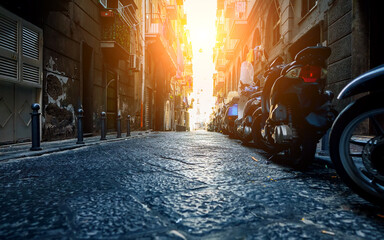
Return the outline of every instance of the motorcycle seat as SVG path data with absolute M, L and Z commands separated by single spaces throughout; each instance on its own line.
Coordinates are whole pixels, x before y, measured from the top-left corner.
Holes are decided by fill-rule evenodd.
M 264 74 L 264 77 L 267 77 L 270 73 L 276 69 L 276 67 L 283 64 L 283 58 L 279 56 L 278 57 L 274 59 L 270 65 L 269 65 Z
M 304 65 L 314 63 L 320 63 L 324 64 L 325 60 L 329 57 L 331 53 L 331 49 L 329 47 L 317 46 L 312 46 L 304 49 L 299 52 L 295 57 L 294 61 L 298 64 L 302 64 Z

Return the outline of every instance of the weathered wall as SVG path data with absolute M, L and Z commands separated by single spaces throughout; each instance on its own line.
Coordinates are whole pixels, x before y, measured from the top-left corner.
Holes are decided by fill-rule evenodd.
M 328 88 L 330 89 L 337 95 L 346 84 L 351 80 L 352 64 L 352 0 L 339 0 L 334 2 L 329 6 L 328 15 L 328 45 L 332 50 L 332 54 L 328 61 L 328 76 L 327 74 Z M 337 105 L 338 110 L 342 109 L 346 103 L 342 103 L 338 100 Z
M 104 85 L 102 77 L 102 57 L 100 49 L 100 22 L 98 2 L 94 1 L 76 0 L 72 2 L 68 2 L 68 11 L 50 11 L 47 15 L 43 28 L 44 32 L 44 82 L 43 105 L 42 115 L 43 119 L 43 139 L 51 139 L 75 136 L 75 110 L 79 107 L 82 102 L 82 70 L 81 55 L 82 43 L 85 43 L 93 49 L 93 60 L 92 73 L 94 88 L 94 96 L 100 96 L 94 98 L 94 102 L 93 109 L 84 109 L 84 111 L 96 111 L 103 107 L 103 91 Z M 92 114 L 95 118 L 97 114 Z
M 136 112 L 140 111 L 137 101 L 135 105 L 134 95 L 135 77 L 139 72 L 134 72 L 128 69 L 127 65 L 125 61 L 119 61 L 119 75 L 120 73 L 118 90 L 119 94 L 119 102 L 118 106 L 121 113 L 122 119 L 122 125 L 123 131 L 126 131 L 126 124 L 127 116 L 130 115 L 133 122 L 134 123 L 136 122 L 135 116 Z M 132 124 L 131 123 L 133 129 L 136 128 L 135 124 Z

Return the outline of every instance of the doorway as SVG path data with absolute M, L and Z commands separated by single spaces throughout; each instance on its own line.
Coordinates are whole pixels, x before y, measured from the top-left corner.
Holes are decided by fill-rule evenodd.
M 106 80 L 107 85 L 106 89 L 107 93 L 106 95 L 107 97 L 107 127 L 108 131 L 116 131 L 117 119 L 117 75 L 114 71 L 110 70 L 106 70 Z
M 31 131 L 30 127 L 31 119 L 30 113 L 32 112 L 31 107 L 32 103 L 38 102 L 38 90 L 35 88 L 27 87 L 19 85 L 13 83 L 1 82 L 0 80 L 0 143 L 4 143 L 23 142 L 29 140 L 31 135 Z
M 83 42 L 82 45 L 81 66 L 82 72 L 82 102 L 81 104 L 84 110 L 83 127 L 84 134 L 92 135 L 93 129 L 93 73 L 93 48 Z

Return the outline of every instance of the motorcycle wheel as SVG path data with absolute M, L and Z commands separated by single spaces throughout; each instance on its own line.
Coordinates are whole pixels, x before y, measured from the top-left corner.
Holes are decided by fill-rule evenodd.
M 257 148 L 260 148 L 265 151 L 271 154 L 275 154 L 280 151 L 279 150 L 279 149 L 275 147 L 266 141 L 262 136 L 261 131 L 264 126 L 264 121 L 262 120 L 262 116 L 260 115 L 255 118 L 252 124 L 252 135 L 253 141 Z
M 241 139 L 242 143 L 247 144 L 249 144 L 253 139 L 252 135 L 253 129 L 251 125 L 251 134 L 247 135 L 245 134 L 245 129 L 242 131 L 244 131 L 242 134 L 238 134 L 240 137 L 240 141 Z
M 241 136 L 240 139 L 241 140 L 243 144 L 248 144 L 252 141 L 252 137 L 247 137 Z
M 375 204 L 384 206 L 384 107 L 380 98 L 368 95 L 349 105 L 337 118 L 332 127 L 330 138 L 330 155 L 338 174 L 349 187 L 361 197 Z M 370 132 L 367 126 L 368 121 L 372 127 Z M 370 134 L 365 134 L 368 130 Z
M 257 116 L 254 120 L 252 124 L 252 135 L 253 141 L 257 147 L 263 148 L 261 130 L 262 126 L 261 121 L 261 116 Z

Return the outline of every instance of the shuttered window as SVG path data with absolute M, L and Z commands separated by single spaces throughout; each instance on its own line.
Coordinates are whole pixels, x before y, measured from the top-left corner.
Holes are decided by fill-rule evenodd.
M 42 30 L 34 25 L 15 15 L 0 6 L 0 81 L 8 81 L 31 86 L 41 87 L 42 79 Z

